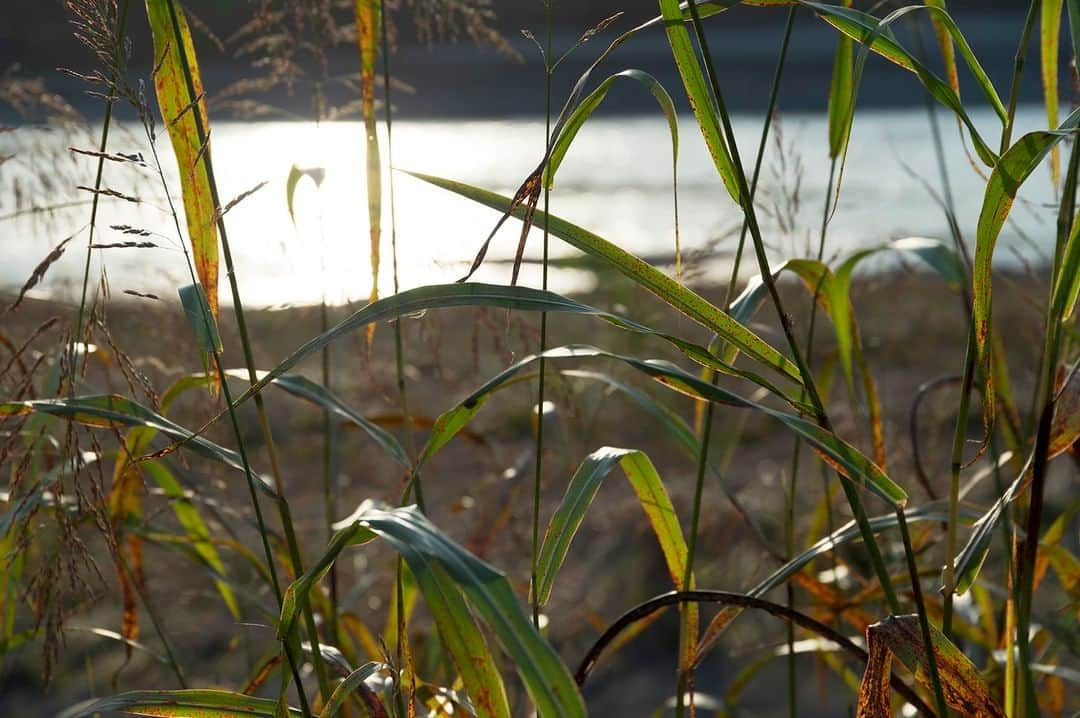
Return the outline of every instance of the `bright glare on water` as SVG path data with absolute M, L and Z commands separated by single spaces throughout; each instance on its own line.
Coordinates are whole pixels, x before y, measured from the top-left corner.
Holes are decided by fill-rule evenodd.
M 225 217 L 243 300 L 261 306 L 365 300 L 372 291 L 362 125 L 216 121 L 211 150 L 223 202 L 265 181 L 267 185 L 232 209 Z M 671 143 L 663 117 L 593 118 L 580 133 L 559 172 L 551 199 L 553 212 L 673 272 L 674 228 Z M 92 148 L 94 129 L 75 133 L 26 127 L 0 135 L 0 155 L 17 155 L 0 176 L 0 228 L 5 260 L 0 269 L 0 287 L 18 289 L 53 245 L 75 233 L 62 260 L 51 268 L 38 294 L 69 296 L 82 280 L 90 196 L 74 187 L 93 184 L 96 159 L 68 156 L 67 147 Z M 949 239 L 943 213 L 932 194 L 942 186 L 924 108 L 858 112 L 838 206 L 829 227 L 827 259 L 907 235 Z M 397 168 L 453 178 L 510 196 L 543 154 L 543 118 L 490 121 L 395 122 L 393 153 Z M 758 198 L 765 237 L 774 258 L 814 255 L 829 172 L 824 115 L 790 114 L 780 116 L 762 168 Z M 130 240 L 110 225 L 131 225 L 150 230 L 161 249 L 95 249 L 92 279 L 103 265 L 114 293 L 129 289 L 170 299 L 189 278 L 163 190 L 153 170 L 106 162 L 104 185 L 144 199 L 140 206 L 114 199 L 101 204 L 96 243 Z M 400 288 L 454 281 L 462 276 L 499 214 L 398 172 L 395 177 Z M 680 117 L 679 200 L 682 252 L 699 274 L 720 281 L 730 269 L 730 257 L 737 240 L 740 213 L 724 191 L 692 117 Z M 1043 167 L 1027 183 L 996 253 L 1001 262 L 1038 261 L 1053 244 L 1054 226 L 1049 172 Z M 972 243 L 984 185 L 965 153 L 954 120 L 938 113 L 958 219 L 967 242 Z M 477 280 L 508 282 L 520 224 L 509 222 L 497 237 Z M 321 188 L 305 178 L 296 189 L 294 226 L 286 207 L 286 178 L 292 165 L 327 170 Z M 381 294 L 392 293 L 389 185 L 384 188 Z M 760 118 L 741 117 L 735 122 L 744 164 L 751 169 L 760 131 Z M 551 288 L 563 292 L 590 289 L 595 278 L 584 270 L 553 270 Z M 113 135 L 110 151 L 150 153 L 140 127 L 127 125 Z M 171 193 L 178 198 L 179 184 L 168 141 L 159 128 L 158 146 Z M 1040 107 L 1021 108 L 1015 136 L 1046 124 Z M 993 147 L 1000 129 L 990 111 L 975 113 L 975 121 Z M 73 201 L 81 204 L 52 213 L 12 216 L 21 208 Z M 534 229 L 525 256 L 539 257 L 542 236 Z M 525 265 L 520 282 L 539 284 L 539 267 Z M 573 256 L 575 250 L 552 238 L 552 256 Z M 382 135 L 383 163 L 387 163 L 386 138 Z M 221 295 L 228 296 L 223 266 Z

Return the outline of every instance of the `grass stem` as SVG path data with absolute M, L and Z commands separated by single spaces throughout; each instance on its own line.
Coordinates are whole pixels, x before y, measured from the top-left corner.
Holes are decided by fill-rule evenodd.
M 277 498 L 277 505 L 286 540 L 290 562 L 294 575 L 299 576 L 305 572 L 289 508 L 284 493 L 284 485 L 262 393 L 255 393 L 254 400 L 259 422 L 265 441 Z M 250 385 L 254 385 L 258 382 L 256 367 L 223 216 L 219 212 L 217 222 L 222 251 L 233 301 L 233 306 Z M 304 622 L 309 635 L 312 659 L 323 700 L 329 699 L 330 689 L 310 601 L 305 598 L 303 605 Z M 190 101 L 194 102 L 198 96 L 195 90 L 190 66 L 179 25 L 175 0 L 167 0 L 170 19 Z M 210 149 L 207 143 L 207 136 L 200 112 L 192 112 L 201 147 L 206 147 L 201 157 L 205 167 L 214 208 L 222 206 L 217 188 Z
M 688 5 L 719 116 L 721 120 L 734 167 L 742 206 L 753 242 L 761 276 L 777 314 L 786 340 L 819 423 L 825 430 L 832 431 L 832 427 L 810 371 L 806 364 L 794 334 L 791 318 L 785 311 L 773 278 L 747 182 L 740 158 L 729 115 L 726 109 L 696 3 L 692 2 Z M 840 481 L 863 539 L 872 564 L 881 584 L 891 611 L 899 614 L 900 604 L 857 489 L 842 475 Z
M 540 538 L 540 512 L 544 445 L 546 362 L 542 357 L 539 362 L 536 413 L 537 420 L 534 465 L 531 550 L 531 590 L 530 601 L 534 628 L 540 630 L 540 614 L 539 597 L 537 591 Z M 554 68 L 552 62 L 552 0 L 545 0 L 545 49 L 543 55 L 545 70 L 545 154 L 551 142 L 552 94 L 552 77 Z M 549 233 L 547 221 L 543 229 L 542 288 L 548 290 L 549 248 Z M 540 354 L 547 350 L 547 312 L 542 312 L 540 318 Z M 550 216 L 550 183 L 544 182 L 543 201 L 545 217 Z
M 686 569 L 683 579 L 683 590 L 689 590 L 695 561 L 705 474 L 708 466 L 710 443 L 715 405 L 711 402 L 706 406 L 696 472 L 687 554 Z M 780 83 L 785 67 L 797 6 L 793 6 L 788 13 L 779 55 L 770 90 L 770 94 L 757 151 L 750 190 L 752 195 L 756 193 L 761 168 L 776 107 Z M 733 299 L 749 223 L 744 219 L 733 263 L 732 272 L 725 294 L 724 310 L 729 311 Z M 680 670 L 676 700 L 676 715 L 681 716 L 684 709 L 684 701 L 690 677 L 686 672 Z M 711 382 L 715 384 L 720 376 L 714 370 L 711 374 Z

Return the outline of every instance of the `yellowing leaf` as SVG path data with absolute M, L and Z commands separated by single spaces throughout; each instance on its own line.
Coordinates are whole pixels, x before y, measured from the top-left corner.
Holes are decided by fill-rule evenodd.
M 1048 124 L 1049 128 L 1056 126 L 1059 120 L 1058 109 L 1058 68 L 1059 40 L 1063 0 L 1041 0 L 1041 41 L 1040 45 L 1042 80 Z M 1058 184 L 1060 173 L 1060 152 L 1055 146 L 1051 151 L 1051 175 L 1054 186 Z
M 918 615 L 891 616 L 867 628 L 866 633 L 869 658 L 860 689 L 857 718 L 892 718 L 888 694 L 891 659 L 894 655 L 909 668 L 924 686 L 929 685 L 929 671 L 928 656 L 922 637 Z M 1004 718 L 1004 713 L 991 695 L 977 668 L 949 639 L 931 625 L 931 641 L 946 703 L 962 715 L 990 718 Z
M 375 99 L 375 78 L 382 8 L 382 0 L 356 0 L 355 9 L 357 36 L 361 62 L 361 94 L 366 146 L 366 169 L 372 287 L 370 298 L 372 302 L 378 299 L 378 280 L 380 256 L 381 221 L 381 170 L 379 144 L 376 132 Z M 366 330 L 369 344 L 373 336 L 375 325 L 371 324 Z
M 218 251 L 215 206 L 204 159 L 205 153 L 204 143 L 209 144 L 209 123 L 195 51 L 183 10 L 171 0 L 146 0 L 147 13 L 153 36 L 155 65 L 154 82 L 160 111 L 168 132 L 179 169 L 184 211 L 194 262 L 199 280 L 205 290 L 212 314 L 216 317 L 218 309 Z
M 1058 379 L 1059 388 L 1054 408 L 1048 458 L 1052 459 L 1070 449 L 1080 438 L 1080 372 L 1073 372 L 1065 367 L 1060 373 Z M 1068 380 L 1064 387 L 1059 386 L 1067 378 Z

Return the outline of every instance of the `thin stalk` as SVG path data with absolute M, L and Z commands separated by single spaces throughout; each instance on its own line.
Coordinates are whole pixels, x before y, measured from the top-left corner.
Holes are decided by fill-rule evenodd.
M 337 487 L 335 467 L 335 447 L 334 424 L 329 410 L 324 410 L 322 426 L 323 439 L 322 456 L 322 477 L 326 532 L 328 542 L 333 533 L 333 525 L 337 511 Z M 328 634 L 335 645 L 341 645 L 338 617 L 338 576 L 335 563 L 328 572 L 329 592 L 329 614 L 327 618 Z M 322 385 L 331 392 L 332 382 L 331 352 L 329 346 L 322 348 Z M 320 307 L 320 333 L 326 333 L 329 328 L 328 306 L 324 294 Z
M 692 509 L 690 534 L 688 543 L 686 569 L 683 579 L 683 590 L 689 590 L 695 561 L 705 474 L 708 466 L 710 442 L 715 405 L 709 401 L 706 410 L 698 458 Z M 780 83 L 785 66 L 797 5 L 789 9 L 777 65 L 773 79 L 754 166 L 750 192 L 755 195 L 776 105 Z M 732 274 L 726 290 L 724 305 L 725 312 L 729 311 L 733 298 L 749 223 L 744 219 L 733 263 Z M 680 670 L 676 700 L 676 715 L 681 716 L 684 709 L 684 699 L 690 676 Z M 716 384 L 720 375 L 714 370 L 711 374 L 711 383 Z
M 391 241 L 392 277 L 394 294 L 399 292 L 399 284 L 395 195 L 393 141 L 393 114 L 391 90 L 391 65 L 387 21 L 387 7 L 380 13 L 381 31 L 381 47 L 383 58 L 383 79 L 385 118 L 387 137 L 387 160 L 390 171 L 388 181 Z M 394 322 L 396 380 L 403 419 L 404 434 L 406 449 L 409 456 L 415 455 L 411 416 L 408 403 L 404 368 L 405 362 L 401 324 L 401 320 Z
M 172 645 L 164 630 L 159 613 L 151 600 L 148 592 L 142 581 L 137 580 L 129 564 L 121 553 L 117 552 L 115 556 L 121 570 L 126 576 L 128 581 L 133 585 L 149 615 L 155 632 L 162 644 L 165 651 L 165 657 L 181 689 L 188 688 L 187 680 L 179 663 Z
M 965 367 L 962 380 L 957 420 L 954 430 L 950 466 L 949 513 L 946 540 L 946 562 L 943 574 L 943 608 L 942 631 L 947 638 L 952 638 L 953 601 L 956 587 L 955 558 L 957 551 L 957 539 L 960 475 L 963 464 L 963 455 L 966 442 L 968 417 L 970 410 L 970 395 L 973 387 L 976 359 L 976 349 L 973 323 L 969 321 L 965 354 Z M 994 400 L 987 396 L 984 401 Z
M 539 597 L 536 590 L 538 578 L 539 536 L 543 449 L 544 445 L 544 404 L 546 376 L 546 362 L 542 357 L 539 362 L 538 373 L 537 426 L 535 447 L 531 550 L 531 592 L 530 599 L 534 628 L 540 630 L 540 614 Z M 552 0 L 545 0 L 545 49 L 543 55 L 545 70 L 545 153 L 550 145 L 552 106 L 552 83 L 553 67 L 551 59 L 552 49 Z M 549 238 L 548 223 L 544 222 L 543 234 L 542 287 L 546 292 L 548 288 Z M 547 313 L 542 311 L 540 319 L 540 354 L 547 350 Z M 545 216 L 550 216 L 550 194 L 549 183 L 544 182 L 543 201 Z
M 773 278 L 737 146 L 729 115 L 726 109 L 696 3 L 692 2 L 688 4 L 718 112 L 723 125 L 728 147 L 731 154 L 739 189 L 740 202 L 746 217 L 762 279 L 778 316 L 785 337 L 820 425 L 829 432 L 833 430 L 810 371 L 806 364 L 795 337 L 790 317 L 785 311 Z M 900 613 L 900 605 L 857 489 L 842 475 L 840 481 L 867 549 L 869 557 L 881 584 L 891 610 L 895 613 Z
M 794 507 L 801 453 L 802 442 L 801 437 L 796 437 L 792 454 L 791 477 L 786 502 L 785 525 L 786 553 L 789 561 L 794 555 Z M 837 156 L 831 158 L 816 259 L 820 262 L 823 260 L 837 164 Z M 796 701 L 797 686 L 794 647 L 794 626 L 789 624 L 787 628 L 788 652 L 789 715 L 793 717 L 797 714 Z M 818 297 L 821 281 L 816 284 L 811 302 L 809 322 L 805 346 L 808 368 L 812 362 L 812 349 L 818 311 Z M 786 585 L 786 595 L 788 608 L 794 608 L 794 587 L 789 581 Z M 800 400 L 805 399 L 805 392 L 800 392 Z M 831 512 L 831 505 L 826 509 Z M 826 491 L 826 502 L 829 495 Z
M 1030 629 L 1035 577 L 1035 565 L 1041 528 L 1052 425 L 1055 411 L 1055 375 L 1063 343 L 1068 346 L 1068 338 L 1063 336 L 1061 316 L 1054 295 L 1055 286 L 1066 278 L 1061 276 L 1062 251 L 1073 229 L 1078 173 L 1080 169 L 1080 151 L 1074 141 L 1058 215 L 1055 258 L 1047 303 L 1046 334 L 1040 371 L 1038 400 L 1040 409 L 1035 443 L 1030 502 L 1024 534 L 1016 564 L 1016 639 L 1020 661 L 1019 682 L 1020 694 L 1023 698 L 1023 707 L 1028 715 L 1039 715 L 1031 665 Z
M 390 50 L 388 36 L 388 8 L 384 6 L 380 14 L 381 49 L 383 64 L 383 82 L 385 117 L 387 136 L 387 163 L 390 170 L 388 180 L 393 291 L 396 295 L 400 289 L 398 265 L 393 143 L 393 117 Z M 416 457 L 405 375 L 405 359 L 401 320 L 393 322 L 396 383 L 402 415 L 405 446 L 408 457 Z M 399 678 L 405 662 L 405 642 L 407 638 L 404 599 L 404 560 L 399 556 L 396 562 L 395 579 L 395 613 L 397 621 L 397 642 L 395 649 Z M 425 511 L 422 491 L 417 472 L 413 468 L 407 484 L 414 487 L 418 506 L 421 511 Z M 406 714 L 400 679 L 395 679 L 393 695 L 400 715 Z M 410 670 L 411 677 L 415 680 L 415 674 Z
M 114 105 L 117 98 L 115 85 L 120 81 L 119 73 L 122 69 L 124 59 L 121 45 L 117 44 L 114 55 L 118 73 L 113 78 L 105 105 L 105 110 L 99 147 L 99 154 L 95 178 L 94 191 L 91 201 L 91 210 L 88 237 L 81 290 L 81 298 L 77 315 L 75 335 L 75 342 L 82 341 L 83 326 L 94 240 L 102 179 Z M 127 20 L 129 12 L 130 0 L 124 0 L 117 28 L 118 43 L 122 43 L 126 30 Z M 71 359 L 69 363 L 73 374 L 68 391 L 73 395 L 75 390 L 75 382 L 77 353 L 74 342 L 69 350 Z
M 1038 716 L 1039 712 L 1033 675 L 1031 669 L 1032 658 L 1030 642 L 1030 627 L 1035 575 L 1035 564 L 1043 512 L 1045 483 L 1048 465 L 1048 452 L 1053 414 L 1053 369 L 1059 345 L 1057 337 L 1058 332 L 1054 329 L 1048 339 L 1046 367 L 1050 374 L 1043 379 L 1044 387 L 1043 393 L 1044 401 L 1036 438 L 1030 503 L 1016 568 L 1018 578 L 1016 590 L 1019 595 L 1016 605 L 1016 639 L 1019 663 L 1019 696 L 1023 701 L 1023 710 L 1017 713 L 1022 716 Z
M 286 498 L 275 446 L 262 394 L 256 392 L 254 399 L 260 425 L 265 441 L 277 498 L 278 511 L 282 523 L 290 560 L 294 575 L 299 576 L 304 572 L 301 556 L 289 507 Z M 234 306 L 234 311 L 250 384 L 254 386 L 257 382 L 256 368 L 238 286 L 224 219 L 219 213 L 217 224 Z M 323 701 L 328 700 L 331 691 L 326 669 L 321 653 L 318 634 L 310 601 L 305 598 L 302 611 L 311 647 L 312 660 Z M 187 55 L 181 38 L 175 0 L 168 0 L 168 9 L 189 98 L 194 101 L 197 96 Z M 212 161 L 211 151 L 207 143 L 206 129 L 203 125 L 201 113 L 193 111 L 192 115 L 201 146 L 205 147 L 202 157 L 207 175 L 213 206 L 221 207 Z
M 903 508 L 897 507 L 895 511 L 903 543 L 914 599 L 917 609 L 923 641 L 926 651 L 933 693 L 935 700 L 938 716 L 948 718 L 948 707 L 944 697 L 939 671 L 931 637 L 930 626 L 925 607 L 919 575 L 905 514 Z
M 947 558 L 943 574 L 943 633 L 951 638 L 953 603 L 956 585 L 955 574 L 955 560 L 957 540 L 959 489 L 959 476 L 963 463 L 963 453 L 970 408 L 970 394 L 976 369 L 975 322 L 969 321 L 965 362 L 960 401 L 952 448 L 949 507 L 949 517 L 946 542 Z M 1029 6 L 1015 57 L 1006 119 L 998 152 L 1002 154 L 1010 147 L 1022 73 L 1039 0 L 1032 0 Z M 983 397 L 983 401 L 996 401 L 996 397 Z
M 252 505 L 277 606 L 281 608 L 282 598 L 276 564 L 269 541 L 270 532 L 265 521 L 258 495 L 255 476 L 251 467 L 235 407 L 220 354 L 214 347 L 210 347 L 212 356 L 229 417 L 230 425 L 236 442 Z M 147 129 L 147 137 L 157 170 L 186 262 L 190 280 L 195 284 L 197 280 L 191 258 L 183 241 L 178 212 L 173 202 L 157 151 L 156 144 Z M 312 714 L 302 686 L 298 663 L 290 648 L 288 641 L 283 641 L 282 646 L 297 688 L 301 709 L 305 718 L 311 718 Z M 212 322 L 212 318 L 204 314 L 203 321 L 208 325 Z
M 795 634 L 794 625 L 790 624 L 786 628 L 786 639 L 788 651 L 786 661 L 788 688 L 788 715 L 794 718 L 798 713 L 797 670 L 797 664 L 795 650 Z M 791 559 L 795 553 L 794 539 L 795 505 L 795 498 L 797 473 L 793 470 L 786 498 L 784 525 L 786 558 Z M 789 581 L 785 583 L 786 605 L 789 609 L 794 609 L 795 600 L 794 585 Z
M 1029 6 L 1017 51 L 1014 57 L 1014 66 L 1007 110 L 1007 120 L 1005 124 L 999 149 L 999 154 L 1004 154 L 1010 145 L 1019 93 L 1020 81 L 1024 67 L 1029 42 L 1040 0 L 1032 0 Z
M 329 409 L 324 409 L 321 428 L 323 437 L 322 456 L 322 483 L 324 510 L 324 525 L 328 543 L 333 534 L 333 525 L 337 512 L 337 489 L 335 460 L 336 452 L 336 440 L 333 416 Z M 327 630 L 334 646 L 342 646 L 338 613 L 339 595 L 337 562 L 331 565 L 327 575 L 329 587 L 329 614 L 326 618 Z M 326 252 L 323 210 L 320 191 L 318 209 L 321 275 L 323 279 L 323 287 L 320 305 L 320 333 L 326 333 L 330 327 L 328 306 L 326 294 Z M 332 391 L 332 351 L 329 345 L 321 349 L 321 379 L 323 387 L 328 391 Z M 320 129 L 324 104 L 321 82 L 315 84 L 314 99 L 316 131 Z

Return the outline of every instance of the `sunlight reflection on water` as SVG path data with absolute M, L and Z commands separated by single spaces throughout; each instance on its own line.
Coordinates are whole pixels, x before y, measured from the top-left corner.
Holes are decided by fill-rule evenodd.
M 244 302 L 264 306 L 318 302 L 324 293 L 331 302 L 364 300 L 371 288 L 362 126 L 357 123 L 215 123 L 212 148 L 223 201 L 267 180 L 268 185 L 230 211 L 226 219 Z M 674 240 L 670 145 L 663 117 L 596 118 L 584 127 L 560 170 L 552 200 L 552 211 L 670 269 Z M 865 111 L 857 116 L 840 204 L 828 232 L 830 256 L 912 234 L 949 240 L 941 210 L 912 171 L 936 189 L 940 182 L 924 109 Z M 395 123 L 394 161 L 398 167 L 453 178 L 508 195 L 537 163 L 542 151 L 543 119 Z M 780 132 L 766 157 L 759 196 L 765 236 L 775 257 L 806 256 L 816 239 L 828 173 L 824 115 L 793 114 L 780 117 Z M 395 178 L 401 288 L 455 280 L 461 276 L 497 218 L 497 213 L 399 173 Z M 122 224 L 140 226 L 170 239 L 155 240 L 169 248 L 157 250 L 120 249 L 95 251 L 95 262 L 104 262 L 114 291 L 129 289 L 172 297 L 188 275 L 161 189 L 151 171 L 107 163 L 105 185 L 143 197 L 142 206 L 113 200 L 102 204 L 99 243 L 128 239 L 108 226 Z M 709 280 L 723 278 L 736 237 L 740 213 L 724 192 L 691 116 L 680 120 L 679 197 L 683 253 L 714 247 L 699 266 Z M 59 131 L 23 127 L 0 137 L 0 152 L 20 158 L 0 180 L 0 218 L 28 204 L 87 199 L 73 187 L 92 184 L 95 160 L 83 157 L 50 167 L 48 154 L 65 154 L 67 146 L 92 147 L 92 135 L 74 137 Z M 0 286 L 18 288 L 53 245 L 86 224 L 90 209 L 81 205 L 43 218 L 43 214 L 0 220 L 6 260 L 0 268 Z M 1020 237 L 1026 233 L 1043 254 L 1053 241 L 1053 211 L 1039 206 L 1053 198 L 1045 168 L 1029 181 L 996 256 L 1015 265 L 1014 250 L 1033 260 L 1039 252 Z M 953 120 L 940 116 L 960 225 L 971 242 L 984 186 L 966 159 Z M 41 293 L 64 296 L 81 278 L 85 249 L 72 249 L 50 272 Z M 326 179 L 319 190 L 306 179 L 297 187 L 295 228 L 286 209 L 285 181 L 291 165 L 326 168 Z M 590 289 L 596 278 L 584 270 L 559 269 L 552 274 L 552 289 L 564 292 Z M 391 293 L 389 194 L 384 192 L 381 294 Z M 760 120 L 744 117 L 735 122 L 744 163 L 751 166 Z M 492 246 L 491 259 L 512 258 L 519 225 L 509 222 Z M 109 149 L 149 154 L 137 127 L 127 126 Z M 510 266 L 491 261 L 476 274 L 478 280 L 509 282 Z M 1045 121 L 1038 107 L 1022 108 L 1015 137 Z M 177 174 L 165 137 L 158 142 L 172 193 L 178 192 Z M 976 111 L 975 120 L 990 138 L 998 134 L 992 114 Z M 522 284 L 539 283 L 539 269 L 533 264 L 522 269 Z M 539 257 L 540 236 L 534 229 L 526 256 Z M 575 251 L 553 239 L 552 256 L 573 256 Z M 70 246 L 85 247 L 84 229 Z M 32 177 L 53 172 L 45 186 Z

